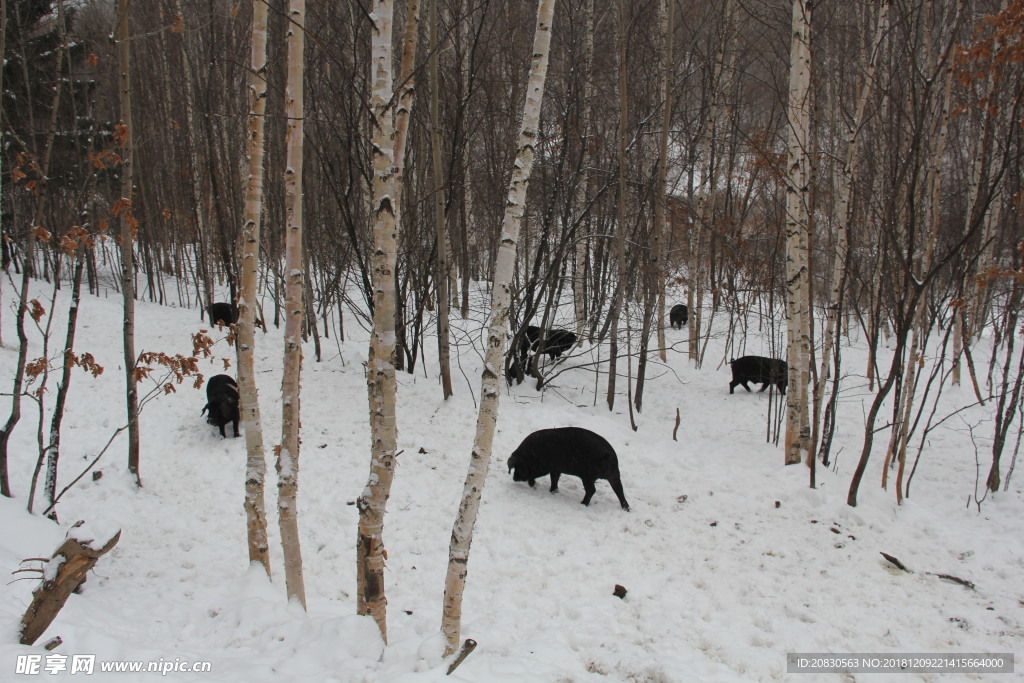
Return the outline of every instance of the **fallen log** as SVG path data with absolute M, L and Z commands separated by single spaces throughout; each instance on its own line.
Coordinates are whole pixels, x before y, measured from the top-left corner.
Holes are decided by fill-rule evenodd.
M 110 551 L 118 542 L 121 532 L 119 531 L 100 546 L 98 540 L 87 540 L 71 537 L 67 538 L 43 567 L 43 579 L 34 592 L 32 602 L 22 618 L 20 644 L 32 645 L 45 631 L 56 617 L 70 595 L 84 582 L 87 573 L 96 563 L 100 557 Z

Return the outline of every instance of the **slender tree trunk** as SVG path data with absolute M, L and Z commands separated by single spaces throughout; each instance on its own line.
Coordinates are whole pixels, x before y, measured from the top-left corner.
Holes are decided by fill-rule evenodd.
M 215 279 L 209 272 L 209 262 L 208 227 L 204 218 L 204 202 L 202 194 L 200 176 L 202 166 L 198 155 L 198 143 L 195 132 L 199 130 L 195 120 L 193 87 L 191 67 L 187 42 L 188 30 L 180 34 L 179 48 L 181 64 L 181 91 L 186 117 L 186 125 L 183 132 L 188 155 L 191 194 L 190 201 L 194 216 L 198 241 L 196 259 L 204 294 L 204 311 L 208 312 L 213 301 L 213 291 Z M 175 12 L 180 16 L 184 16 L 181 5 L 181 0 L 175 0 Z M 211 318 L 210 325 L 215 322 Z
M 46 140 L 41 158 L 34 160 L 36 174 L 34 178 L 37 197 L 32 223 L 27 231 L 23 257 L 21 285 L 18 295 L 18 304 L 15 315 L 16 332 L 19 346 L 18 357 L 13 386 L 11 413 L 0 435 L 0 494 L 11 498 L 8 464 L 8 450 L 11 434 L 21 418 L 21 406 L 28 351 L 28 340 L 25 325 L 25 316 L 29 314 L 29 296 L 31 280 L 35 277 L 36 245 L 40 234 L 45 234 L 42 224 L 44 209 L 48 196 L 48 183 L 49 167 L 62 91 L 62 70 L 58 67 L 48 123 Z
M 666 264 L 664 254 L 668 233 L 666 221 L 668 154 L 668 145 L 672 116 L 673 85 L 675 66 L 673 58 L 673 42 L 674 34 L 673 9 L 674 3 L 669 0 L 663 0 L 660 9 L 663 24 L 662 107 L 662 128 L 659 138 L 659 160 L 653 228 L 655 232 L 653 258 L 656 271 L 656 294 L 657 298 L 655 316 L 657 323 L 657 340 L 659 351 L 659 357 L 664 363 L 667 359 L 667 348 L 665 332 L 665 308 Z
M 785 464 L 804 462 L 809 452 L 809 444 L 807 387 L 809 354 L 809 258 L 808 241 L 809 219 L 809 155 L 811 47 L 811 0 L 794 0 L 793 4 L 788 117 L 790 130 L 787 159 L 787 200 L 786 209 L 787 257 L 786 282 L 788 371 L 787 412 L 785 442 Z
M 137 234 L 137 222 L 133 214 L 134 156 L 132 117 L 132 99 L 130 75 L 129 0 L 118 0 L 118 18 L 116 30 L 119 66 L 119 107 L 121 119 L 118 133 L 119 143 L 122 150 L 122 173 L 121 197 L 116 204 L 115 212 L 120 218 L 121 281 L 124 313 L 123 328 L 123 348 L 125 364 L 127 418 L 128 428 L 128 466 L 136 485 L 141 487 L 140 464 L 140 444 L 137 377 L 135 371 L 136 361 L 134 331 L 135 314 L 134 310 L 135 296 L 133 247 Z
M 902 478 L 905 450 L 910 428 L 909 420 L 912 410 L 918 368 L 923 359 L 919 357 L 919 349 L 926 340 L 925 322 L 927 295 L 926 290 L 918 300 L 910 321 L 909 342 L 906 353 L 906 362 L 902 369 L 890 438 L 882 471 L 881 487 L 887 488 L 889 468 L 895 458 L 899 463 L 898 481 Z M 921 215 L 925 216 L 926 236 L 927 240 L 924 253 L 920 258 L 920 272 L 908 272 L 908 288 L 917 286 L 931 267 L 939 216 L 939 192 L 941 185 L 941 160 L 948 123 L 951 86 L 951 69 L 946 68 L 943 80 L 933 82 L 944 83 L 944 97 L 940 102 L 934 133 L 927 138 L 932 141 L 926 157 L 924 189 L 920 201 Z M 941 57 L 932 55 L 931 36 L 934 19 L 932 0 L 928 0 L 923 6 L 925 58 L 932 61 L 933 74 L 939 75 L 937 67 Z M 909 252 L 914 248 L 912 231 L 906 229 L 901 236 Z M 902 487 L 897 485 L 897 501 L 902 502 Z
M 672 117 L 673 87 L 675 66 L 673 58 L 673 42 L 674 32 L 673 11 L 674 3 L 669 0 L 662 0 L 661 10 L 663 46 L 662 93 L 662 129 L 659 136 L 659 161 L 653 224 L 654 236 L 653 258 L 656 276 L 656 309 L 654 318 L 657 322 L 657 341 L 659 349 L 659 357 L 664 363 L 667 359 L 665 328 L 665 307 L 666 265 L 664 254 L 668 232 L 666 222 L 668 155 L 668 146 Z
M 851 507 L 856 507 L 859 487 L 866 469 L 872 450 L 875 431 L 874 425 L 883 403 L 890 392 L 900 373 L 901 360 L 898 354 L 894 354 L 888 372 L 884 381 L 879 376 L 879 388 L 865 418 L 865 436 L 858 462 L 851 480 L 851 484 L 848 490 L 847 505 Z M 897 349 L 903 348 L 906 343 L 906 325 L 901 323 L 894 344 Z M 907 306 L 916 306 L 918 299 L 922 294 L 919 288 L 912 291 Z
M 609 411 L 614 408 L 617 374 L 619 321 L 624 305 L 627 273 L 625 253 L 626 231 L 626 205 L 628 189 L 626 178 L 627 170 L 628 102 L 626 51 L 626 41 L 628 0 L 620 0 L 617 4 L 618 12 L 617 37 L 617 59 L 619 102 L 618 161 L 618 193 L 616 223 L 616 254 L 617 276 L 615 285 L 614 296 L 609 314 L 609 339 L 610 343 L 609 374 L 606 400 Z
M 441 150 L 440 103 L 437 45 L 437 0 L 430 0 L 429 36 L 429 69 L 430 91 L 431 145 L 432 166 L 437 258 L 435 280 L 437 291 L 437 329 L 439 362 L 443 397 L 444 401 L 453 394 L 450 365 L 450 340 L 449 321 L 450 301 L 448 284 L 451 280 L 446 219 Z
M 983 181 L 990 181 L 995 153 L 996 128 L 1001 131 L 1000 137 L 1006 136 L 1005 119 L 1008 112 L 1012 112 L 1015 107 L 1001 106 L 1002 88 L 996 83 L 996 72 L 993 68 L 987 75 L 985 95 L 988 99 L 988 106 L 982 109 L 982 134 L 974 140 L 975 149 L 968 189 L 968 202 L 965 214 L 965 232 L 970 231 L 982 200 L 981 185 Z M 975 334 L 980 332 L 986 318 L 989 288 L 977 289 L 975 297 L 969 304 L 962 302 L 953 309 L 954 341 L 952 378 L 954 385 L 960 385 L 961 375 L 961 356 L 970 350 Z M 982 210 L 983 227 L 981 240 L 982 250 L 979 261 L 980 271 L 993 262 L 993 231 L 1000 212 L 1002 191 L 1000 187 L 989 197 Z M 1002 0 L 1000 12 L 1006 11 L 1007 0 Z M 960 298 L 966 295 L 966 282 Z M 972 381 L 977 381 L 972 372 Z
M 893 456 L 897 461 L 896 494 L 898 504 L 903 502 L 902 482 L 905 469 L 906 451 L 912 428 L 910 422 L 918 370 L 924 360 L 918 357 L 918 350 L 928 333 L 926 322 L 927 310 L 927 295 L 922 295 L 918 302 L 911 329 L 911 339 L 901 397 L 903 404 L 900 415 L 893 427 L 893 438 L 886 460 L 887 465 Z M 935 248 L 940 227 L 940 198 L 943 162 L 951 114 L 951 92 L 953 77 L 952 63 L 948 59 L 948 53 L 941 58 L 947 65 L 943 70 L 944 88 L 938 116 L 938 129 L 931 152 L 926 190 L 928 194 L 926 208 L 929 221 L 926 246 L 921 265 L 921 276 L 914 278 L 919 281 L 932 269 Z M 958 26 L 963 4 L 962 0 L 957 6 L 957 20 L 953 24 Z M 883 467 L 883 487 L 888 473 L 888 467 Z M 950 37 L 949 50 L 953 48 L 954 40 Z M 931 11 L 930 1 L 926 6 L 926 11 Z
M 269 578 L 271 574 L 265 505 L 266 459 L 258 393 L 255 380 L 254 356 L 255 338 L 255 317 L 259 270 L 259 249 L 261 237 L 261 216 L 263 204 L 263 175 L 265 116 L 267 96 L 267 33 L 268 11 L 265 0 L 253 0 L 252 29 L 248 91 L 249 105 L 247 151 L 248 172 L 246 180 L 244 204 L 244 222 L 242 227 L 241 284 L 238 302 L 239 314 L 237 327 L 238 383 L 240 398 L 240 416 L 245 435 L 247 452 L 244 507 L 246 512 L 249 561 L 261 563 Z
M 687 303 L 688 309 L 688 357 L 697 368 L 701 365 L 700 342 L 703 325 L 704 270 L 707 259 L 704 250 L 704 233 L 711 234 L 710 228 L 714 226 L 718 191 L 718 171 L 716 138 L 720 118 L 721 102 L 727 95 L 731 76 L 726 69 L 727 51 L 733 39 L 733 17 L 735 10 L 735 0 L 727 0 L 722 6 L 722 34 L 712 67 L 712 74 L 709 89 L 707 114 L 702 124 L 700 157 L 703 165 L 701 186 L 706 186 L 706 191 L 700 194 L 697 201 L 699 220 L 693 222 L 689 236 L 690 244 Z
M 7 9 L 7 0 L 0 0 L 0 55 L 6 55 Z M 6 439 L 4 449 L 0 455 L 0 495 L 9 496 L 9 488 L 7 467 L 6 444 Z M 3 159 L 0 154 L 0 197 L 2 197 Z M 2 266 L 6 272 L 8 266 L 6 249 L 4 246 L 3 254 L 0 258 L 3 262 Z M 3 126 L 0 126 L 0 150 L 5 149 L 5 143 L 3 131 Z M 2 321 L 2 311 L 0 311 L 0 346 L 3 346 Z M 3 69 L 0 67 L 0 93 L 3 93 Z M 0 293 L 2 293 L 2 279 L 0 279 Z
M 643 400 L 646 380 L 651 327 L 656 325 L 659 356 L 665 361 L 664 304 L 664 269 L 662 258 L 665 206 L 665 191 L 668 157 L 668 140 L 671 112 L 672 37 L 671 32 L 673 3 L 668 0 L 662 0 L 659 6 L 659 22 L 661 26 L 662 78 L 661 88 L 662 98 L 662 129 L 658 136 L 658 155 L 652 223 L 649 234 L 650 256 L 642 270 L 642 284 L 644 292 L 644 310 L 640 335 L 637 371 L 633 403 L 637 412 L 642 412 Z
M 548 62 L 552 22 L 555 0 L 539 0 L 538 11 L 530 72 L 517 151 L 508 192 L 495 271 L 487 346 L 481 383 L 481 398 L 474 444 L 461 502 L 452 532 L 443 604 L 442 629 L 446 642 L 445 656 L 451 655 L 458 647 L 461 634 L 462 600 L 468 568 L 469 552 L 483 488 L 489 467 L 501 387 L 500 378 L 507 334 L 516 246 L 525 206 L 526 194 L 534 159 L 541 105 Z
M 997 107 L 995 117 L 998 122 L 993 122 L 990 108 L 982 114 L 986 118 L 985 139 L 990 143 L 987 153 L 983 144 L 981 152 L 984 156 L 986 169 L 982 175 L 986 178 L 990 177 L 993 155 L 991 141 L 996 127 L 1008 138 L 1007 130 L 1015 107 L 1001 105 L 1001 88 L 996 77 L 998 73 L 995 69 L 990 69 L 987 78 L 986 94 L 990 104 Z M 1000 189 L 993 196 L 986 212 L 982 237 L 983 251 L 979 269 L 983 271 L 995 262 L 995 229 L 998 224 L 1002 207 L 1001 197 L 1003 193 Z M 967 318 L 964 345 L 969 349 L 974 339 L 980 334 L 988 317 L 991 300 L 991 288 L 986 287 L 977 297 Z M 1006 12 L 1008 0 L 1002 0 L 1000 4 L 1000 15 Z M 979 194 L 976 188 L 972 188 L 971 196 L 976 200 Z M 972 211 L 968 210 L 967 221 L 971 219 Z M 957 362 L 960 354 L 956 354 Z
M 383 537 L 384 516 L 396 465 L 397 445 L 395 354 L 396 303 L 395 280 L 405 146 L 413 93 L 411 76 L 414 62 L 420 2 L 414 0 L 408 4 L 400 74 L 401 88 L 396 111 L 389 107 L 394 90 L 391 63 L 392 58 L 393 4 L 391 0 L 374 0 L 373 10 L 375 23 L 371 44 L 371 73 L 374 126 L 372 149 L 373 179 L 372 209 L 374 217 L 373 292 L 374 309 L 373 328 L 367 364 L 367 380 L 371 441 L 371 461 L 368 482 L 357 502 L 359 517 L 357 544 L 357 614 L 372 616 L 379 627 L 382 639 L 387 643 L 386 596 L 384 585 L 385 552 Z
M 303 163 L 304 101 L 303 72 L 305 0 L 289 0 L 287 38 L 287 81 L 285 91 L 285 112 L 288 123 L 286 142 L 286 168 L 284 177 L 286 222 L 285 249 L 285 323 L 282 391 L 282 441 L 277 458 L 279 523 L 285 567 L 286 589 L 289 601 L 298 601 L 305 610 L 306 604 L 299 532 L 297 502 L 300 445 L 301 345 L 304 325 L 303 220 Z
M 79 242 L 76 246 L 76 256 L 67 329 L 63 357 L 63 366 L 50 426 L 49 439 L 46 450 L 46 475 L 44 483 L 44 499 L 49 510 L 48 517 L 56 521 L 58 516 L 53 508 L 56 493 L 58 465 L 59 461 L 61 425 L 63 417 L 73 369 L 76 360 L 73 350 L 77 327 L 80 299 L 80 293 L 84 270 L 84 255 L 87 249 L 92 249 L 92 244 L 83 230 L 78 227 L 75 234 L 67 236 Z
M 950 323 L 953 328 L 953 344 L 951 376 L 951 381 L 954 386 L 960 386 L 961 382 L 961 363 L 960 359 L 963 352 L 963 346 L 964 340 L 963 331 L 965 323 L 962 304 L 957 304 L 952 308 Z
M 1015 335 L 1011 334 L 1007 336 L 1002 374 L 995 404 L 995 425 L 992 443 L 992 460 L 986 482 L 987 488 L 994 492 L 998 491 L 1001 484 L 1000 461 L 1013 421 L 1014 414 L 1020 411 L 1021 392 L 1024 381 L 1024 353 L 1019 354 L 1015 375 L 1011 370 L 1013 362 L 1015 346 Z M 1008 330 L 1017 329 L 1019 317 L 1016 311 L 1020 308 L 1021 294 L 1021 283 L 1014 283 L 1010 304 L 1006 313 Z
M 583 100 L 580 104 L 581 109 L 580 122 L 578 128 L 581 159 L 581 171 L 575 204 L 578 213 L 585 211 L 590 192 L 591 175 L 588 168 L 591 122 L 594 91 L 593 64 L 595 30 L 594 7 L 594 0 L 587 0 L 584 9 L 585 34 L 583 54 L 581 67 L 583 83 Z M 586 299 L 586 276 L 590 250 L 590 214 L 582 221 L 578 221 L 576 244 L 573 247 L 573 295 L 576 324 L 576 333 L 578 344 L 582 345 L 587 314 Z

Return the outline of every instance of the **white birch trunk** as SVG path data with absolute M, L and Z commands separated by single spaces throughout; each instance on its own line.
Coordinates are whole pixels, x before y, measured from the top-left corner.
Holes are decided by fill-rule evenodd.
M 385 551 L 382 537 L 385 514 L 396 462 L 397 441 L 395 355 L 396 304 L 395 279 L 405 145 L 413 94 L 412 74 L 419 20 L 419 1 L 411 0 L 407 6 L 406 30 L 400 71 L 401 88 L 396 111 L 388 107 L 394 91 L 391 64 L 392 59 L 393 5 L 392 0 L 375 0 L 373 12 L 375 23 L 371 45 L 371 101 L 374 117 L 374 129 L 372 138 L 374 242 L 372 273 L 374 304 L 374 322 L 367 362 L 367 381 L 371 444 L 371 458 L 368 482 L 357 502 L 359 517 L 357 544 L 357 614 L 373 616 L 383 639 L 387 643 L 386 598 L 384 583 Z
M 499 402 L 503 361 L 507 331 L 516 246 L 525 206 L 528 183 L 533 164 L 540 112 L 548 63 L 552 21 L 555 0 L 540 0 L 532 56 L 531 66 L 518 143 L 502 226 L 501 241 L 496 262 L 488 338 L 481 383 L 481 399 L 474 443 L 462 498 L 451 536 L 448 568 L 446 577 L 441 628 L 446 640 L 446 656 L 454 653 L 459 644 L 461 633 L 462 600 L 468 568 L 469 552 L 483 488 L 489 467 Z
M 812 0 L 793 0 L 788 116 L 789 128 L 787 171 L 786 234 L 787 238 L 786 278 L 788 382 L 785 445 L 785 464 L 802 463 L 809 450 L 807 385 L 809 353 L 809 264 L 808 241 L 809 150 L 811 53 L 810 40 Z
M 285 94 L 285 112 L 288 123 L 286 143 L 285 198 L 286 219 L 285 276 L 285 324 L 282 392 L 282 441 L 277 458 L 279 523 L 285 567 L 286 589 L 289 601 L 295 600 L 306 608 L 298 519 L 297 500 L 300 447 L 300 394 L 301 346 L 304 323 L 303 285 L 304 279 L 302 251 L 303 241 L 303 124 L 304 106 L 303 71 L 305 0 L 290 0 L 288 11 L 287 48 L 288 66 Z
M 244 200 L 244 221 L 242 229 L 241 279 L 238 305 L 239 315 L 237 328 L 238 382 L 240 398 L 240 416 L 245 436 L 247 452 L 244 507 L 246 512 L 249 561 L 260 563 L 269 577 L 271 573 L 265 507 L 265 486 L 266 464 L 262 425 L 254 371 L 255 321 L 255 306 L 258 282 L 260 234 L 263 198 L 264 120 L 267 96 L 266 69 L 268 9 L 264 0 L 253 0 L 252 30 L 248 92 L 249 104 L 247 151 L 248 170 Z

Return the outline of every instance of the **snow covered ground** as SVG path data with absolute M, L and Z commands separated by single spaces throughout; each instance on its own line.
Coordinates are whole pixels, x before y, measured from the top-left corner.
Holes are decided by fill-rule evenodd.
M 787 653 L 1024 653 L 1024 505 L 1020 473 L 1007 491 L 972 505 L 977 467 L 967 425 L 974 427 L 985 473 L 991 408 L 970 409 L 930 435 L 909 497 L 901 507 L 879 486 L 886 432 L 881 433 L 855 509 L 844 504 L 871 395 L 857 377 L 846 382 L 834 469 L 818 468 L 818 489 L 809 489 L 806 466 L 784 467 L 782 450 L 765 442 L 769 393 L 730 392 L 720 339 L 712 339 L 704 368 L 694 369 L 681 352 L 670 353 L 667 366 L 655 365 L 636 433 L 631 428 L 624 394 L 610 413 L 604 405 L 605 376 L 583 368 L 561 373 L 543 394 L 527 383 L 503 393 L 492 462 L 470 559 L 462 633 L 480 644 L 452 677 L 445 677 L 438 636 L 449 538 L 467 466 L 476 418 L 482 345 L 481 318 L 458 324 L 454 398 L 442 402 L 432 337 L 426 343 L 428 361 L 413 374 L 399 373 L 399 463 L 387 515 L 389 645 L 383 646 L 372 620 L 354 616 L 356 499 L 367 479 L 369 438 L 364 373 L 368 335 L 347 318 L 347 341 L 325 340 L 323 362 L 315 362 L 311 342 L 304 352 L 299 507 L 308 613 L 285 602 L 272 461 L 267 482 L 274 581 L 248 568 L 243 509 L 244 439 L 224 439 L 200 417 L 206 394 L 187 385 L 144 408 L 140 490 L 134 490 L 126 471 L 123 437 L 99 464 L 102 479 L 87 477 L 59 504 L 60 527 L 24 511 L 35 454 L 36 408 L 27 402 L 10 450 L 14 500 L 0 500 L 0 571 L 9 576 L 0 593 L 0 680 L 337 681 L 832 681 L 983 680 L 994 674 L 787 674 Z M 123 421 L 119 299 L 84 296 L 77 350 L 92 352 L 107 371 L 96 379 L 76 371 L 64 424 L 60 484 L 70 481 Z M 563 477 L 558 494 L 512 482 L 504 461 L 534 429 L 569 425 L 583 426 L 606 437 L 616 449 L 631 513 L 621 510 L 605 480 L 588 508 L 580 505 L 582 486 L 576 477 Z M 17 646 L 17 626 L 37 582 L 15 572 L 24 558 L 49 556 L 77 519 L 97 530 L 122 529 L 121 541 L 97 566 L 80 595 L 74 595 L 36 647 Z M 138 303 L 138 349 L 191 354 L 190 333 L 202 327 L 197 311 Z M 280 438 L 281 332 L 258 334 L 257 370 L 268 451 Z M 210 673 L 102 673 L 99 662 L 210 663 Z M 16 354 L 9 286 L 4 297 L 0 377 L 12 377 Z M 46 672 L 46 666 L 78 654 L 96 654 L 96 673 Z M 967 386 L 948 389 L 943 403 L 949 411 L 974 400 Z M 40 655 L 40 673 L 17 675 L 18 655 Z M 863 372 L 864 352 L 855 348 L 845 351 L 845 367 Z M 225 370 L 219 359 L 201 364 L 207 378 Z M 586 345 L 563 368 L 588 360 L 594 350 Z M 55 634 L 64 640 L 51 654 L 39 646 Z M 911 573 L 894 569 L 879 552 L 901 559 Z M 940 573 L 974 582 L 974 590 L 937 577 Z M 683 417 L 677 441 L 671 438 L 677 408 Z M 58 320 L 65 320 L 65 292 L 57 298 Z M 216 356 L 233 359 L 233 350 L 221 343 Z M 623 600 L 611 594 L 617 583 L 629 591 Z M 685 331 L 667 331 L 670 341 L 682 341 Z M 42 282 L 34 284 L 34 297 L 47 295 Z M 767 351 L 750 341 L 747 353 Z

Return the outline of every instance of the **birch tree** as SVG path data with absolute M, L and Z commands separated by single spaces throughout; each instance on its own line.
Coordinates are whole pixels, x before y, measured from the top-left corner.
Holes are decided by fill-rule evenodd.
M 395 279 L 405 145 L 413 97 L 412 78 L 419 18 L 419 1 L 412 0 L 408 3 L 400 73 L 401 90 L 396 111 L 391 104 L 393 96 L 392 59 L 393 5 L 392 0 L 375 0 L 372 15 L 374 22 L 371 44 L 371 100 L 374 128 L 372 141 L 374 237 L 372 268 L 374 313 L 373 328 L 367 362 L 367 382 L 371 439 L 371 458 L 368 482 L 357 502 L 359 517 L 357 544 L 357 614 L 372 616 L 379 627 L 382 639 L 387 643 L 386 598 L 384 583 L 385 550 L 383 542 L 384 515 L 393 479 L 397 455 L 397 441 L 395 356 L 396 306 Z
M 242 227 L 241 286 L 238 304 L 239 314 L 237 330 L 238 378 L 241 420 L 245 434 L 247 454 L 244 507 L 246 512 L 249 562 L 259 562 L 270 577 L 269 545 L 267 538 L 264 485 L 266 470 L 263 434 L 254 366 L 255 327 L 255 306 L 259 265 L 259 252 L 263 198 L 263 175 L 265 115 L 267 96 L 267 4 L 262 0 L 253 0 L 252 31 L 248 90 L 249 102 L 247 149 L 248 170 L 245 193 L 244 222 Z
M 555 0 L 539 0 L 537 19 L 528 84 L 516 154 L 506 201 L 493 283 L 488 338 L 481 381 L 481 397 L 473 449 L 458 513 L 453 526 L 445 585 L 441 630 L 446 640 L 445 657 L 453 654 L 458 647 L 461 634 L 462 601 L 468 569 L 469 552 L 483 488 L 489 467 L 499 404 L 501 371 L 508 329 L 516 246 L 525 208 L 527 190 L 534 160 L 540 114 L 548 63 Z
M 785 444 L 785 464 L 801 463 L 809 450 L 809 429 L 807 391 L 809 352 L 809 256 L 808 243 L 809 153 L 811 49 L 810 51 L 812 0 L 793 0 L 790 63 L 789 102 L 788 106 L 789 134 L 787 155 L 786 218 L 787 252 L 786 261 L 786 288 L 788 380 Z
M 286 217 L 285 274 L 285 323 L 282 391 L 282 441 L 278 451 L 276 466 L 279 479 L 278 511 L 288 599 L 298 601 L 305 610 L 306 605 L 298 521 L 297 498 L 300 448 L 300 396 L 301 346 L 304 322 L 303 282 L 304 278 L 302 251 L 303 239 L 303 113 L 304 109 L 303 64 L 305 0 L 290 0 L 288 10 L 287 47 L 287 79 L 285 89 L 285 112 L 288 123 L 286 139 L 285 200 Z

